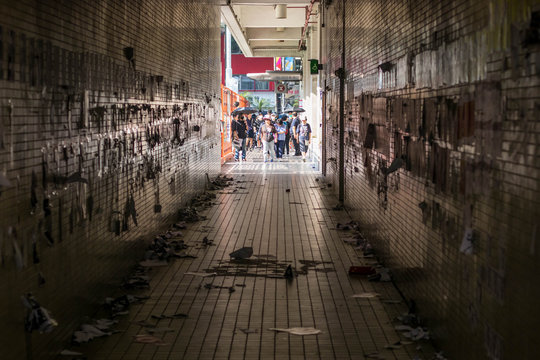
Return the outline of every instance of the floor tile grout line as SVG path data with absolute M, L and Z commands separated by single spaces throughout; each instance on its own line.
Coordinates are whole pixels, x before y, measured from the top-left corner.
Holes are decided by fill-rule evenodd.
M 232 216 L 233 222 L 229 220 L 227 224 L 227 228 L 225 230 L 230 226 L 231 227 L 230 236 L 227 241 L 224 242 L 225 236 L 221 237 L 221 238 L 218 244 L 216 244 L 216 249 L 213 253 L 209 263 L 211 267 L 212 261 L 216 261 L 216 256 L 220 247 L 219 245 L 225 244 L 223 252 L 219 261 L 222 262 L 227 252 L 226 248 L 228 247 L 230 240 L 234 235 L 234 231 L 235 227 L 241 218 L 239 215 L 244 213 L 243 208 L 244 205 L 249 204 L 242 200 L 242 206 L 238 207 L 239 206 L 233 206 L 233 208 L 238 209 L 237 213 L 236 215 L 236 210 L 232 212 L 237 216 Z M 231 204 L 238 205 L 233 203 L 237 200 L 235 196 L 244 196 L 242 195 L 224 194 L 232 199 Z M 211 289 L 208 289 L 207 294 L 206 301 L 211 294 Z M 221 287 L 225 282 L 227 276 L 223 276 Z M 230 293 L 226 303 L 229 304 L 231 299 L 231 295 Z M 217 295 L 218 299 L 223 289 L 219 289 Z M 214 277 L 211 283 L 212 285 L 214 282 L 216 277 Z M 186 349 L 186 353 L 189 349 L 189 345 Z M 200 348 L 204 345 L 203 341 Z M 225 318 L 226 311 L 224 315 Z M 227 305 L 227 309 L 229 308 Z M 208 326 L 207 329 L 208 332 Z M 216 235 L 217 237 L 217 232 Z M 215 306 L 214 309 L 215 311 Z M 200 349 L 199 352 L 200 354 Z
M 201 255 L 202 252 L 204 257 L 198 257 L 199 260 L 190 264 L 196 266 L 196 269 L 192 269 L 192 271 L 200 270 L 201 265 L 204 260 L 204 258 L 208 252 L 208 249 L 204 249 L 200 248 L 196 255 Z M 199 232 L 200 228 L 208 225 L 201 222 L 197 224 L 197 229 L 192 231 L 195 236 L 196 231 L 200 233 L 196 236 L 199 238 L 203 236 L 204 232 Z M 224 198 L 230 200 L 226 203 L 230 206 L 234 205 L 230 197 L 227 196 L 227 194 L 221 194 L 222 196 L 218 198 L 222 206 Z M 197 282 L 197 276 L 192 276 L 186 288 L 189 289 L 189 287 L 193 285 Z M 197 294 L 200 291 L 197 291 L 191 302 L 188 309 L 193 309 L 193 306 L 197 299 Z M 219 219 L 219 204 L 218 207 L 214 212 L 214 216 L 216 217 L 215 222 Z M 177 335 L 177 338 L 181 333 L 184 329 L 185 323 L 184 321 L 180 330 Z M 181 286 L 181 284 L 184 279 L 185 275 L 181 276 L 179 286 Z M 218 226 L 216 225 L 222 222 L 216 222 L 214 226 Z M 184 298 L 187 292 L 186 290 L 183 297 Z M 205 301 L 209 294 L 206 294 Z M 176 274 L 178 275 L 180 269 Z M 210 218 L 214 220 L 214 217 Z M 205 280 L 201 280 L 201 284 L 202 282 Z M 187 352 L 187 346 L 185 350 Z M 189 270 L 189 268 L 185 270 Z
M 350 264 L 362 264 L 361 253 L 343 241 L 350 233 L 337 230 L 335 224 L 346 222 L 347 213 L 330 209 L 336 200 L 332 189 L 312 186 L 320 173 L 298 166 L 302 171 L 284 173 L 284 164 L 277 163 L 267 166 L 261 164 L 253 169 L 236 165 L 224 165 L 224 173 L 234 173 L 235 180 L 245 179 L 249 195 L 229 194 L 218 195 L 219 203 L 200 213 L 208 216 L 208 220 L 192 225 L 186 230 L 184 239 L 197 259 L 174 260 L 167 268 L 155 268 L 151 280 L 151 299 L 140 305 L 133 305 L 132 314 L 128 315 L 127 332 L 117 337 L 103 340 L 103 354 L 109 359 L 176 359 L 180 358 L 221 359 L 268 359 L 361 358 L 365 353 L 379 351 L 388 359 L 410 359 L 414 353 L 414 344 L 394 351 L 384 349 L 385 344 L 395 341 L 400 337 L 393 327 L 392 319 L 397 316 L 402 305 L 386 305 L 377 300 L 355 299 L 349 296 L 360 291 L 375 291 L 389 298 L 396 296 L 396 290 L 388 283 L 369 282 L 364 278 L 347 275 Z M 334 271 L 324 271 L 330 265 L 313 263 L 308 267 L 306 275 L 300 275 L 291 282 L 262 276 L 243 276 L 243 283 L 248 285 L 230 295 L 227 289 L 194 289 L 200 278 L 183 275 L 187 271 L 210 271 L 227 266 L 227 254 L 241 246 L 251 244 L 256 254 L 274 255 L 276 260 L 291 264 L 300 269 L 300 260 L 333 262 Z M 150 314 L 168 313 L 174 309 L 191 314 L 188 319 L 160 320 L 159 325 L 179 328 L 160 337 L 171 346 L 165 347 L 135 343 L 131 336 L 141 329 L 131 322 L 135 319 L 149 318 Z M 264 330 L 270 327 L 313 326 L 324 331 L 321 335 L 300 337 Z M 213 278 L 214 285 L 238 284 L 243 275 L 235 271 L 229 271 L 230 275 Z M 216 247 L 194 249 L 205 235 L 214 240 Z M 275 275 L 264 262 L 254 266 L 257 274 Z M 260 333 L 247 335 L 237 332 L 237 327 L 260 328 Z M 202 279 L 201 285 L 209 279 Z
M 159 273 L 157 274 L 160 278 L 161 279 L 165 278 L 169 272 L 173 271 L 173 269 L 177 266 L 174 266 L 178 263 L 175 260 L 168 268 L 163 271 L 161 271 L 157 269 L 155 271 Z M 140 313 L 140 312 L 145 306 L 145 304 L 141 304 L 143 305 L 139 306 L 138 311 L 132 316 L 133 320 L 130 320 L 130 325 L 128 325 L 128 329 L 130 327 L 129 326 L 133 325 L 134 318 L 137 318 Z M 160 283 L 160 280 L 159 280 L 154 277 L 154 278 L 151 279 L 151 284 Z M 148 347 L 152 345 L 142 345 L 140 353 L 142 353 L 145 349 L 145 347 Z M 184 233 L 188 234 L 189 233 L 191 237 L 194 232 L 195 231 L 190 231 L 190 229 Z M 157 288 L 152 288 L 152 296 L 154 295 L 154 291 L 158 288 L 156 287 Z M 164 286 L 164 292 L 167 288 L 167 286 Z M 182 264 L 186 263 L 183 259 Z M 162 294 L 161 296 L 157 297 L 161 298 Z
M 321 261 L 325 260 L 322 256 L 320 249 L 320 247 L 317 240 L 317 244 L 319 256 Z M 310 243 L 310 249 L 312 254 L 312 258 L 315 259 L 315 256 L 313 256 L 313 252 L 312 243 L 310 240 L 309 245 Z M 319 273 L 315 271 L 315 277 L 317 280 L 317 284 L 319 284 Z M 313 209 L 313 207 L 311 207 L 312 211 L 314 216 L 316 216 L 316 214 Z M 323 297 L 321 293 L 321 302 L 323 302 L 324 297 Z M 310 295 L 310 300 L 313 305 L 313 301 L 311 296 Z M 332 342 L 332 340 L 330 334 L 329 333 L 329 337 Z M 308 201 L 306 197 L 306 205 Z M 336 356 L 335 350 L 334 352 L 334 356 Z M 304 183 L 305 188 L 307 184 Z M 317 239 L 317 237 L 314 238 Z M 314 324 L 316 324 L 315 321 Z M 319 290 L 320 292 L 320 287 Z M 319 340 L 318 343 L 319 345 Z M 333 349 L 333 344 L 332 347 Z
M 253 210 L 251 214 L 252 219 L 254 216 L 255 220 L 249 221 L 249 227 L 248 232 L 249 234 L 249 229 L 252 229 L 251 235 L 252 241 L 252 247 L 256 246 L 255 245 L 256 234 L 258 229 L 258 219 L 260 215 L 260 211 L 261 205 L 257 201 L 259 196 L 255 196 L 255 199 L 253 199 L 254 207 L 258 205 L 258 211 Z M 246 291 L 246 296 L 248 293 L 252 296 L 249 297 L 250 303 L 246 326 L 249 330 L 251 327 L 251 318 L 253 314 L 253 305 L 255 301 L 256 284 L 258 276 L 253 277 L 253 282 L 251 292 Z M 251 334 L 246 334 L 244 343 L 244 347 L 246 350 L 243 357 L 245 359 L 247 354 L 247 350 L 249 346 L 249 335 Z M 258 264 L 256 268 L 256 273 L 259 274 L 259 269 Z M 257 188 L 259 191 L 261 187 L 257 186 Z M 258 353 L 261 351 L 259 349 Z M 254 182 L 253 180 L 249 180 Z
M 197 277 L 192 275 L 190 280 L 189 278 L 186 288 L 186 291 L 183 292 L 182 301 L 186 297 L 189 292 L 188 289 L 192 286 L 194 286 L 197 281 Z M 195 227 L 197 228 L 192 230 L 192 236 L 194 236 L 198 231 L 197 238 L 200 238 L 204 233 L 199 231 L 201 227 L 208 226 L 200 223 Z M 219 217 L 219 213 L 216 209 L 212 209 L 213 216 L 209 219 L 216 221 Z M 200 264 L 199 264 L 202 259 L 191 263 L 190 265 L 194 265 L 197 269 L 192 269 L 194 272 L 200 268 Z M 182 285 L 185 275 L 180 276 L 179 283 L 174 293 L 177 293 L 177 291 Z M 188 309 L 192 309 L 194 304 L 196 300 L 196 295 L 194 295 L 193 299 L 189 305 Z M 224 204 L 223 200 L 228 196 L 224 195 L 219 197 L 218 197 L 220 205 L 219 206 Z M 178 332 L 177 337 L 178 338 L 184 329 L 185 320 Z M 173 277 L 174 279 L 180 274 L 182 269 L 178 268 Z M 198 249 L 197 255 L 200 255 L 205 252 L 205 249 Z M 189 270 L 191 266 L 187 266 L 189 267 L 185 270 Z M 226 204 L 230 206 L 232 202 Z M 182 302 L 178 305 L 181 306 Z M 191 245 L 194 242 L 190 242 Z M 184 271 L 184 273 L 188 271 Z
M 338 257 L 337 260 L 333 258 L 330 244 L 334 244 L 331 238 L 329 242 L 327 236 L 324 236 L 324 231 L 322 234 L 325 244 L 325 248 L 329 249 L 328 257 L 330 255 L 330 260 L 333 264 L 336 271 L 336 278 L 338 282 L 339 288 L 341 290 L 341 283 L 338 278 L 337 273 L 340 270 L 335 267 L 342 263 L 342 259 L 339 255 L 339 251 L 334 251 Z M 335 300 L 335 292 L 334 288 L 330 285 L 329 289 L 331 296 L 333 307 L 341 325 L 340 328 L 343 328 L 342 320 L 339 316 L 339 312 L 338 307 Z M 351 357 L 349 347 L 347 346 L 348 355 L 350 359 Z M 347 343 L 347 337 L 342 334 L 342 335 Z M 339 355 L 335 352 L 335 348 L 334 347 L 334 355 L 337 356 Z M 326 273 L 326 276 L 328 280 L 329 273 Z M 317 234 L 315 236 L 315 237 L 319 243 Z M 323 299 L 325 298 L 321 293 L 321 298 Z M 317 225 L 313 224 L 314 228 Z M 312 204 L 313 210 L 315 208 Z M 320 228 L 320 224 L 318 224 Z
M 243 303 L 246 299 L 247 293 L 243 287 L 240 298 L 238 301 L 238 307 L 236 313 L 232 338 L 231 343 L 230 351 L 233 351 L 234 346 L 237 332 L 235 331 L 238 327 L 238 317 Z M 258 194 L 258 190 L 257 187 L 253 186 L 254 192 L 250 191 L 250 196 L 243 199 L 248 206 L 249 210 L 244 213 L 250 214 L 249 220 L 251 219 L 255 212 L 254 211 L 256 205 L 256 201 L 251 201 L 251 198 L 255 197 L 256 198 Z M 244 216 L 241 223 L 240 227 L 240 231 L 237 235 L 237 240 L 236 244 L 238 244 L 238 240 L 244 235 L 244 242 L 242 245 L 242 247 L 249 245 L 245 241 L 249 241 L 248 234 L 248 229 L 245 228 L 246 224 L 250 224 L 251 221 L 246 222 L 249 218 Z M 240 245 L 235 245 L 235 249 L 240 248 Z M 247 277 L 244 274 L 244 284 Z M 253 248 L 253 239 L 251 245 Z M 233 278 L 236 279 L 236 274 Z M 245 345 L 244 347 L 244 354 L 245 352 Z
M 341 253 L 345 252 L 343 253 L 349 254 L 349 250 L 348 250 L 346 245 L 341 240 L 341 236 L 340 238 L 339 233 L 337 233 L 338 239 L 338 243 L 337 241 L 338 247 L 339 246 L 343 247 L 344 251 Z M 352 316 L 350 303 L 346 301 L 348 311 L 350 316 Z M 360 311 L 363 317 L 366 324 L 369 322 L 365 319 L 364 315 L 364 311 Z M 352 282 L 350 278 L 351 277 L 348 277 L 349 281 L 348 282 L 352 289 Z M 345 293 L 342 293 L 344 299 L 346 300 Z M 354 322 L 353 324 L 356 329 L 357 327 L 355 323 Z M 375 345 L 375 339 L 372 339 L 372 340 Z M 358 303 L 359 299 L 355 301 Z M 381 327 L 382 327 L 380 323 L 379 325 Z M 340 288 L 343 289 L 343 287 Z M 372 308 L 371 305 L 370 308 Z M 374 315 L 376 315 L 375 312 Z

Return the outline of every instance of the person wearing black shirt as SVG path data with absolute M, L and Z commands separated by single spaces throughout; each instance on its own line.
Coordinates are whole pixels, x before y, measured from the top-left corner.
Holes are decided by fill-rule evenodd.
M 292 121 L 291 125 L 291 129 L 293 133 L 293 138 L 292 138 L 295 151 L 294 157 L 295 156 L 299 156 L 301 155 L 300 146 L 298 140 L 298 138 L 297 129 L 301 122 L 299 117 L 297 113 L 295 111 L 293 114 L 294 119 Z
M 255 114 L 252 114 L 251 117 L 246 117 L 247 128 L 247 132 L 246 147 L 248 151 L 252 150 L 254 146 L 255 132 L 255 121 L 256 117 Z
M 286 129 L 285 144 L 285 150 L 287 155 L 289 155 L 289 147 L 290 139 L 291 123 L 288 116 L 287 115 L 283 115 L 282 118 L 283 121 Z
M 235 114 L 231 126 L 231 130 L 233 134 L 233 143 L 235 151 L 234 156 L 235 161 L 239 161 L 239 155 L 240 149 L 242 152 L 242 161 L 246 161 L 246 142 L 247 132 L 248 126 L 243 114 Z

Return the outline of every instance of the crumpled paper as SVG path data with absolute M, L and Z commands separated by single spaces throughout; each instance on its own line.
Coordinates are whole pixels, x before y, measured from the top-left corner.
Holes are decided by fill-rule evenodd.
M 270 330 L 278 332 L 286 332 L 290 334 L 302 336 L 309 335 L 316 335 L 322 333 L 322 331 L 318 329 L 316 329 L 312 327 L 295 327 L 293 328 L 269 328 L 269 331 Z

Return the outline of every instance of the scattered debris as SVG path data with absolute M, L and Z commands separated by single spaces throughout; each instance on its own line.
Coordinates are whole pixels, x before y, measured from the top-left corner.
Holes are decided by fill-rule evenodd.
M 79 352 L 68 350 L 69 349 L 65 349 L 60 352 L 60 355 L 65 356 L 81 356 L 84 354 Z
M 388 344 L 384 346 L 386 347 L 384 348 L 393 350 L 396 349 L 400 349 L 402 346 L 400 342 L 399 341 L 393 344 Z
M 128 309 L 131 304 L 138 303 L 148 299 L 150 297 L 146 296 L 123 295 L 116 298 L 109 298 L 111 297 L 106 298 L 104 304 L 106 308 L 108 308 L 111 313 L 112 318 L 113 317 L 121 315 L 124 315 L 128 313 Z
M 317 272 L 323 272 L 325 273 L 330 272 L 334 272 L 335 270 L 334 268 L 326 267 L 327 264 L 332 264 L 333 266 L 333 262 L 326 261 L 308 260 L 298 260 L 298 262 L 302 265 L 299 270 L 295 269 L 295 273 L 298 274 L 307 275 L 308 271 L 311 269 Z
M 151 323 L 146 320 L 141 320 L 133 322 L 133 323 L 142 327 L 149 328 L 155 328 L 156 326 L 156 324 L 155 323 Z
M 147 276 L 133 275 L 126 280 L 124 282 L 122 286 L 123 287 L 127 289 L 143 289 L 148 288 L 150 287 L 149 282 L 149 277 Z
M 373 257 L 374 255 L 374 250 L 371 245 L 369 243 L 364 246 L 362 250 L 363 250 L 363 256 L 366 257 Z
M 343 204 L 339 203 L 333 207 L 332 210 L 339 211 L 344 210 L 345 208 L 345 206 Z M 332 185 L 330 184 L 329 184 L 328 185 Z M 327 186 L 329 187 L 331 186 Z
M 368 280 L 370 281 L 389 282 L 391 281 L 391 277 L 390 272 L 388 268 L 379 268 L 376 273 L 372 275 L 368 275 Z
M 168 327 L 164 327 L 162 328 L 150 328 L 145 330 L 150 334 L 160 333 L 173 332 L 176 330 Z
M 246 334 L 249 334 L 258 333 L 258 329 L 244 328 L 239 328 L 239 330 Z
M 183 233 L 179 230 L 173 230 L 175 231 L 169 230 L 164 236 L 167 238 L 174 238 L 183 237 Z
M 284 279 L 284 273 L 291 262 L 276 260 L 274 255 L 255 255 L 251 258 L 247 259 L 232 259 L 228 261 L 220 261 L 218 264 L 204 270 L 216 272 L 218 276 L 264 277 L 267 278 Z M 297 260 L 302 266 L 294 270 L 295 275 L 307 275 L 309 271 L 323 272 L 325 273 L 336 271 L 333 267 L 329 267 L 328 264 L 333 264 L 332 262 L 328 262 L 312 260 Z
M 411 326 L 405 325 L 398 325 L 394 326 L 395 330 L 400 331 L 409 331 L 413 329 Z
M 349 221 L 349 222 L 344 224 L 338 223 L 336 224 L 336 228 L 340 230 L 352 230 L 359 231 L 360 229 L 360 224 L 356 221 Z
M 386 359 L 383 355 L 379 355 L 381 354 L 377 352 L 376 353 L 364 354 L 365 358 L 370 359 L 375 359 L 382 360 Z
M 80 330 L 74 332 L 73 337 L 73 342 L 78 344 L 85 343 L 95 338 L 109 336 L 113 333 L 109 332 L 105 332 L 104 330 L 100 329 L 94 325 L 88 324 L 82 324 Z
M 363 292 L 365 293 L 361 293 L 352 295 L 353 298 L 375 298 L 379 296 L 380 296 L 380 294 L 372 292 Z
M 203 287 L 207 289 L 228 289 L 229 293 L 232 293 L 236 291 L 236 290 L 233 284 L 233 286 L 224 286 L 216 285 L 209 283 L 208 283 L 203 286 Z M 201 286 L 198 287 L 201 288 Z
M 190 254 L 188 254 L 184 252 L 179 252 L 181 253 L 177 253 L 176 252 L 175 257 L 180 258 L 189 258 L 194 259 L 198 257 Z
M 295 275 L 291 265 L 289 264 L 287 267 L 283 276 L 286 278 L 290 279 L 294 277 L 294 275 Z
M 56 320 L 52 318 L 47 310 L 40 305 L 32 294 L 28 293 L 27 295 L 21 297 L 22 301 L 24 305 L 28 310 L 25 320 L 25 330 L 30 333 L 35 330 L 39 331 L 41 333 L 48 333 L 52 331 L 58 324 Z
M 229 254 L 230 257 L 236 259 L 246 259 L 250 258 L 253 254 L 253 248 L 251 247 L 244 247 L 240 249 L 234 251 Z
M 214 244 L 213 245 L 213 240 L 207 239 L 209 238 L 205 236 L 202 241 L 203 246 L 213 246 Z
M 151 315 L 151 318 L 159 320 L 166 319 L 172 319 L 183 318 L 187 318 L 188 316 L 187 314 L 181 313 L 176 313 L 178 314 L 168 315 L 163 314 L 161 315 Z
M 231 177 L 228 177 L 224 175 L 219 175 L 219 176 L 214 179 L 214 180 L 210 181 L 208 177 L 207 177 L 209 184 L 209 190 L 218 190 L 226 187 L 230 185 L 230 181 L 231 182 L 235 180 Z
M 161 339 L 157 337 L 150 335 L 142 334 L 144 335 L 136 335 L 134 336 L 135 340 L 135 342 L 140 343 L 149 344 L 153 344 L 157 346 L 161 346 L 168 345 Z
M 398 341 L 392 344 L 389 344 L 385 345 L 386 350 L 387 349 L 394 350 L 400 349 L 403 345 L 407 345 L 412 344 L 412 342 L 406 341 Z
M 185 221 L 182 221 L 178 222 L 174 224 L 173 223 L 173 228 L 178 229 L 186 229 L 187 227 L 186 223 Z
M 207 192 L 202 194 L 201 194 L 191 200 L 191 205 L 192 207 L 203 208 L 207 208 L 213 205 L 213 200 L 217 199 L 216 198 L 216 194 Z
M 402 333 L 405 337 L 414 341 L 417 341 L 422 339 L 429 340 L 429 332 L 425 330 L 421 327 L 417 327 L 415 328 L 411 328 L 407 331 L 403 333 Z M 396 329 L 396 330 L 400 331 L 397 329 Z
M 318 329 L 311 327 L 296 327 L 292 328 L 269 328 L 269 331 L 270 330 L 278 332 L 286 332 L 293 335 L 305 336 L 306 335 L 316 335 L 322 333 L 322 331 Z
M 197 222 L 202 220 L 206 220 L 206 217 L 198 214 L 198 211 L 193 207 L 186 207 L 188 208 L 183 208 L 179 210 L 178 211 L 178 216 L 183 222 L 194 223 L 192 222 Z
M 406 313 L 402 315 L 397 317 L 397 321 L 398 320 L 404 325 L 409 325 L 412 327 L 418 327 L 420 322 L 416 314 L 410 313 Z
M 97 319 L 99 320 L 95 320 L 95 322 L 94 326 L 99 329 L 103 331 L 107 330 L 115 324 L 119 323 L 117 322 L 119 321 L 108 319 Z
M 214 272 L 210 273 L 200 272 L 186 272 L 185 275 L 189 275 L 203 277 L 215 276 L 218 275 L 218 274 Z

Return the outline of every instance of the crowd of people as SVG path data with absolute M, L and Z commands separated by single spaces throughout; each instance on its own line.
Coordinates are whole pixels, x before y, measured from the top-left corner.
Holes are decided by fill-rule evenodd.
M 265 115 L 261 114 L 256 115 L 254 114 L 249 115 L 239 113 L 235 114 L 231 123 L 231 129 L 234 148 L 234 157 L 235 161 L 240 161 L 240 152 L 242 155 L 242 161 L 246 161 L 246 152 L 258 148 L 262 148 L 264 162 L 272 162 L 276 159 L 282 159 L 285 154 L 289 155 L 291 151 L 294 151 L 294 156 L 302 156 L 302 161 L 305 162 L 311 140 L 312 130 L 305 117 L 302 118 L 295 112 L 278 116 L 270 112 Z

